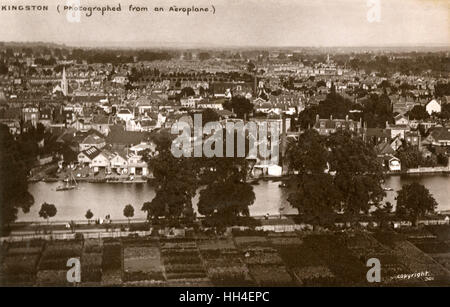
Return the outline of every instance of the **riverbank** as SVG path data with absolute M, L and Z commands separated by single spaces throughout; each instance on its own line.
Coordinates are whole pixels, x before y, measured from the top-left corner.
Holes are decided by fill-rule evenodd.
M 87 235 L 94 238 L 96 234 L 105 237 L 113 236 L 118 233 L 130 233 L 138 231 L 149 231 L 154 227 L 160 227 L 167 224 L 162 218 L 157 224 L 149 222 L 144 218 L 131 218 L 132 219 L 109 220 L 98 219 L 88 220 L 84 220 L 33 222 L 20 222 L 12 223 L 7 230 L 9 235 L 0 239 L 1 241 L 16 240 L 23 240 L 24 238 L 45 239 L 50 237 L 55 238 L 65 238 L 69 235 L 80 234 Z M 251 218 L 242 218 L 237 221 L 239 226 L 250 227 L 257 230 L 283 232 L 313 230 L 313 226 L 300 221 L 298 215 L 268 215 L 264 216 L 255 216 Z M 450 225 L 450 210 L 428 217 L 418 221 L 418 225 Z M 204 217 L 199 217 L 194 220 L 186 223 L 181 220 L 179 222 L 184 228 L 196 225 L 196 229 L 206 229 L 210 228 L 210 222 Z M 379 227 L 377 219 L 372 216 L 368 215 L 361 217 L 358 223 L 361 229 L 376 229 Z M 412 228 L 411 222 L 398 219 L 393 213 L 392 216 L 385 221 L 386 225 L 390 224 L 393 229 L 407 228 Z M 351 227 L 352 223 L 343 221 L 341 216 L 336 216 L 336 221 L 333 227 L 344 229 Z
M 440 174 L 450 174 L 450 167 L 446 167 L 442 166 L 443 167 L 425 167 L 413 168 L 400 171 L 396 171 L 392 172 L 390 171 L 386 172 L 386 175 L 411 175 Z

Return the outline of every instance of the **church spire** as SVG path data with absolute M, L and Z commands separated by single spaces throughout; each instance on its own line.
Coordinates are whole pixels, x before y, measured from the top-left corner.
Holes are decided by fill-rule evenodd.
M 65 66 L 63 66 L 62 78 L 61 83 L 61 87 L 63 95 L 66 96 L 68 95 L 68 82 L 67 82 Z

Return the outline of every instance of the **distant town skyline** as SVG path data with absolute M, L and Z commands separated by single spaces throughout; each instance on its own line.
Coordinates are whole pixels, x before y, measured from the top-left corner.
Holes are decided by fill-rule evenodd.
M 181 8 L 185 2 L 180 0 L 170 2 L 159 0 L 150 3 L 144 0 L 108 2 L 112 6 L 121 3 L 121 12 L 107 12 L 102 17 L 100 12 L 94 12 L 90 18 L 82 15 L 79 23 L 68 22 L 65 13 L 57 14 L 56 4 L 64 5 L 65 1 L 50 0 L 41 4 L 50 6 L 48 12 L 12 11 L 0 11 L 0 42 L 34 42 L 38 41 L 65 44 L 69 46 L 104 47 L 173 47 L 177 48 L 214 47 L 389 47 L 416 46 L 450 46 L 449 6 L 445 0 L 378 0 L 307 0 L 197 0 L 195 7 L 215 7 L 216 13 L 192 13 L 188 16 L 183 12 L 147 13 L 128 12 L 129 5 L 168 8 L 171 4 Z M 379 20 L 368 17 L 369 12 L 378 2 L 380 6 Z M 81 0 L 81 5 L 106 5 L 98 1 L 85 3 Z M 0 5 L 15 5 L 18 1 L 4 1 Z

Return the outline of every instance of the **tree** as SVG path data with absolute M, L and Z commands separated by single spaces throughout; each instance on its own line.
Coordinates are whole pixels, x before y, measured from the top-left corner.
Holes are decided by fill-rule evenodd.
M 388 96 L 384 94 L 382 95 L 372 94 L 364 101 L 362 109 L 362 119 L 366 124 L 368 128 L 385 128 L 387 122 L 392 123 L 394 119 L 391 106 L 391 102 Z M 354 108 L 358 108 L 357 104 Z
M 39 216 L 47 220 L 47 223 L 49 223 L 49 218 L 56 216 L 57 210 L 55 206 L 55 205 L 44 202 L 41 206 L 41 208 L 39 212 Z
M 93 214 L 91 210 L 89 209 L 88 209 L 85 215 L 86 219 L 88 220 L 88 224 L 90 224 L 90 221 L 94 215 Z
M 17 219 L 18 210 L 21 209 L 25 213 L 29 212 L 30 208 L 34 202 L 34 198 L 28 191 L 28 186 L 27 177 L 28 169 L 22 158 L 22 154 L 20 150 L 18 142 L 14 140 L 13 136 L 11 135 L 8 127 L 4 125 L 0 125 L 0 211 L 0 226 L 6 226 Z
M 429 115 L 427 111 L 426 110 L 425 106 L 419 105 L 415 105 L 411 110 L 407 112 L 407 116 L 408 115 L 410 119 L 415 120 L 424 120 L 429 118 Z
M 144 202 L 142 207 L 141 210 L 147 213 L 147 220 L 150 220 L 152 216 L 153 217 L 157 217 L 161 215 L 159 214 L 164 212 L 158 212 L 157 208 L 153 207 L 151 202 L 147 201 L 148 202 Z
M 123 215 L 128 219 L 128 224 L 130 224 L 130 217 L 131 219 L 134 215 L 134 208 L 131 204 L 127 204 L 129 205 L 126 205 L 123 211 Z
M 242 119 L 247 118 L 248 118 L 249 114 L 253 111 L 254 106 L 249 100 L 244 97 L 240 96 L 233 96 L 231 100 L 223 104 L 224 108 L 235 113 L 236 113 L 237 117 Z
M 220 118 L 216 111 L 212 109 L 208 108 L 199 113 L 202 115 L 202 125 L 203 127 L 208 123 L 213 122 L 217 122 L 221 119 Z M 194 115 L 198 113 L 191 113 L 192 120 L 194 120 Z
M 307 108 L 299 113 L 299 119 L 300 127 L 303 129 L 308 129 L 313 127 L 316 122 L 316 117 L 319 113 L 319 110 L 318 106 L 313 106 Z
M 298 141 L 290 142 L 287 149 L 286 154 L 290 172 L 297 173 L 289 178 L 289 186 L 294 187 L 294 192 L 290 193 L 288 197 L 288 201 L 292 206 L 298 210 L 299 216 L 302 221 L 312 224 L 313 226 L 330 224 L 332 218 L 335 213 L 340 200 L 339 193 L 334 184 L 334 178 L 329 174 L 324 171 L 327 169 L 328 153 L 325 144 L 325 139 L 314 130 L 307 130 L 300 135 Z
M 288 201 L 292 207 L 297 208 L 300 218 L 303 222 L 312 224 L 314 228 L 317 225 L 332 225 L 335 214 L 339 207 L 339 202 L 340 198 L 338 189 L 335 188 L 333 176 L 326 173 L 314 173 L 308 175 L 303 173 L 293 177 L 294 178 L 289 185 L 295 188 L 294 192 L 289 194 Z
M 0 75 L 6 75 L 8 72 L 8 66 L 6 64 L 2 63 L 0 63 Z
M 384 204 L 384 206 L 378 206 L 377 208 L 372 214 L 376 219 L 378 222 L 380 228 L 384 228 L 389 220 L 390 217 L 393 210 L 393 206 L 392 205 L 389 201 Z
M 219 217 L 225 225 L 233 225 L 238 217 L 242 216 L 249 217 L 249 206 L 253 204 L 255 200 L 255 196 L 252 185 L 246 182 L 243 182 L 237 173 L 226 178 L 216 180 L 209 184 L 200 192 L 200 196 L 198 204 L 199 213 L 209 217 Z
M 293 141 L 289 142 L 287 147 L 286 156 L 289 166 L 289 170 L 304 174 L 311 173 L 323 173 L 327 166 L 328 156 L 325 145 L 325 139 L 319 135 L 317 131 L 309 129 L 300 135 L 298 141 Z
M 192 200 L 196 193 L 198 186 L 196 165 L 194 159 L 182 157 L 178 158 L 174 157 L 171 151 L 172 140 L 170 135 L 161 134 L 159 138 L 155 139 L 156 147 L 158 154 L 146 161 L 153 173 L 156 182 L 158 183 L 155 188 L 156 194 L 151 202 L 141 209 L 147 212 L 149 218 L 158 218 L 160 215 L 170 219 L 177 219 L 193 215 Z
M 247 68 L 246 66 L 248 72 L 250 73 L 254 73 L 256 72 L 256 68 L 255 64 L 251 61 L 248 61 L 247 66 Z
M 445 103 L 447 104 L 443 104 L 442 107 L 441 112 L 437 114 L 439 118 L 446 119 L 450 119 L 450 103 Z
M 244 158 L 248 155 L 249 143 L 248 135 L 244 135 L 245 148 L 242 156 L 238 156 L 238 147 L 239 147 L 237 131 L 232 132 L 223 130 L 223 148 L 226 148 L 227 138 L 233 138 L 234 142 L 233 146 L 234 150 L 232 157 L 220 157 L 202 158 L 198 161 L 199 175 L 202 182 L 206 183 L 206 187 L 200 193 L 198 208 L 199 213 L 207 216 L 209 221 L 213 221 L 214 224 L 231 225 L 237 224 L 240 217 L 249 217 L 249 206 L 253 204 L 255 199 L 255 195 L 253 191 L 253 186 L 246 182 L 249 169 L 248 161 Z
M 195 96 L 195 92 L 193 88 L 189 87 L 184 87 L 181 91 L 180 96 L 182 97 L 186 97 Z
M 422 154 L 419 149 L 415 146 L 411 146 L 407 144 L 403 144 L 397 151 L 397 155 L 401 162 L 402 167 L 409 168 L 416 168 L 420 166 L 424 166 L 431 167 L 436 165 L 438 162 L 432 159 L 427 159 L 423 158 Z
M 342 208 L 345 215 L 349 220 L 357 219 L 361 213 L 367 214 L 372 206 L 377 206 L 386 194 L 381 186 L 381 182 L 384 176 L 381 164 L 378 162 L 376 154 L 373 147 L 365 142 L 360 137 L 352 136 L 349 132 L 341 131 L 331 135 L 328 139 L 327 146 L 330 150 L 329 161 L 330 166 L 329 172 L 334 175 L 334 182 L 341 195 Z
M 404 218 L 408 218 L 415 227 L 419 219 L 430 213 L 433 213 L 437 207 L 438 204 L 427 188 L 420 184 L 416 182 L 412 182 L 401 187 L 403 188 L 397 192 L 398 195 L 396 199 L 397 201 L 396 212 L 397 216 Z

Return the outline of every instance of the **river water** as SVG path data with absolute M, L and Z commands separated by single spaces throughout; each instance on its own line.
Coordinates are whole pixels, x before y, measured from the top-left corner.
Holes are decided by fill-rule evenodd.
M 61 192 L 55 189 L 61 183 L 49 183 L 39 182 L 29 184 L 29 190 L 36 200 L 29 213 L 25 214 L 20 211 L 18 221 L 42 221 L 38 214 L 40 207 L 43 202 L 55 204 L 58 211 L 53 220 L 83 220 L 85 213 L 89 208 L 94 214 L 94 218 L 104 218 L 108 213 L 113 219 L 124 219 L 123 209 L 126 204 L 132 204 L 135 210 L 134 218 L 145 218 L 146 214 L 141 209 L 143 202 L 151 201 L 155 194 L 152 184 L 133 184 L 79 183 L 79 189 Z M 450 210 L 450 175 L 431 175 L 413 176 L 391 176 L 386 179 L 385 186 L 393 188 L 395 191 L 387 191 L 386 200 L 395 205 L 396 191 L 400 189 L 402 185 L 416 180 L 428 188 L 439 204 L 438 210 Z M 284 207 L 283 214 L 293 214 L 298 211 L 291 207 L 287 201 L 289 189 L 279 188 L 279 182 L 271 181 L 262 181 L 258 184 L 253 186 L 256 197 L 255 203 L 250 207 L 250 215 L 255 216 L 268 214 L 275 215 L 280 213 L 280 207 Z M 194 207 L 198 200 L 198 195 L 193 199 Z

